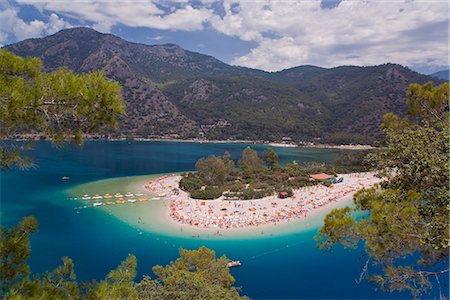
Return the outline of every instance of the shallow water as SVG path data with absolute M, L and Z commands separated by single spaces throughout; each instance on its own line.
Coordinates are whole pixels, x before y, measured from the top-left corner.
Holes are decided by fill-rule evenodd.
M 148 142 L 86 142 L 83 148 L 69 147 L 57 150 L 45 142 L 36 143 L 32 155 L 40 168 L 24 171 L 13 170 L 1 174 L 1 201 L 0 214 L 2 226 L 14 224 L 24 216 L 32 214 L 37 217 L 40 227 L 39 232 L 32 237 L 32 256 L 30 263 L 33 272 L 41 272 L 57 267 L 62 256 L 69 256 L 74 260 L 77 278 L 81 280 L 101 279 L 129 253 L 135 254 L 138 259 L 139 278 L 144 274 L 151 274 L 151 266 L 158 264 L 166 264 L 177 257 L 179 247 L 193 249 L 204 245 L 213 249 L 220 255 L 225 254 L 230 258 L 242 261 L 243 267 L 231 269 L 237 280 L 236 284 L 243 287 L 243 293 L 257 299 L 308 298 L 410 298 L 405 294 L 386 294 L 375 291 L 373 286 L 365 282 L 359 285 L 355 283 L 365 262 L 362 250 L 348 251 L 339 247 L 328 253 L 321 252 L 316 248 L 314 239 L 321 221 L 313 221 L 301 228 L 256 238 L 251 236 L 234 239 L 193 238 L 189 236 L 181 236 L 161 227 L 161 222 L 154 222 L 160 215 L 144 220 L 149 224 L 137 224 L 135 207 L 140 205 L 150 212 L 153 205 L 163 205 L 162 202 L 140 203 L 118 207 L 77 209 L 81 202 L 69 200 L 74 190 L 85 189 L 86 193 L 104 189 L 110 192 L 125 192 L 131 189 L 137 189 L 141 179 L 131 176 L 191 171 L 197 159 L 207 155 L 221 155 L 228 150 L 235 160 L 247 145 L 233 144 L 211 144 Z M 331 162 L 339 150 L 316 149 L 276 148 L 282 163 L 293 160 L 298 162 L 309 161 Z M 263 151 L 265 146 L 252 146 L 258 151 Z M 70 181 L 62 181 L 61 176 L 70 176 Z M 118 214 L 112 210 L 125 210 Z M 110 178 L 121 177 L 114 181 Z

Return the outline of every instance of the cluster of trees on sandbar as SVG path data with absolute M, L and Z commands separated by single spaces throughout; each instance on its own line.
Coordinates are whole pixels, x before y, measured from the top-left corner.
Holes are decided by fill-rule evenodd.
M 309 175 L 311 170 L 318 171 L 328 171 L 332 172 L 326 165 L 318 164 L 311 164 L 308 166 L 303 166 L 294 162 L 289 163 L 284 166 L 280 165 L 278 156 L 275 151 L 271 148 L 265 150 L 261 159 L 257 152 L 249 147 L 243 150 L 237 168 L 228 151 L 224 153 L 223 157 L 211 156 L 199 159 L 195 165 L 197 172 L 193 173 L 183 174 L 183 178 L 180 181 L 180 188 L 190 193 L 192 198 L 201 199 L 215 199 L 223 195 L 227 198 L 232 199 L 256 199 L 282 192 L 286 192 L 290 196 L 293 194 L 292 190 L 305 186 L 318 183 L 310 180 Z
M 343 152 L 338 155 L 333 165 L 316 162 L 307 162 L 303 164 L 292 162 L 284 165 L 280 164 L 278 154 L 271 148 L 266 149 L 261 159 L 257 152 L 249 147 L 243 150 L 236 168 L 229 152 L 225 152 L 222 157 L 210 156 L 197 161 L 195 167 L 198 172 L 184 174 L 180 182 L 180 188 L 189 192 L 192 198 L 205 200 L 218 198 L 223 195 L 229 199 L 238 199 L 242 200 L 257 199 L 272 195 L 275 193 L 286 192 L 288 196 L 292 196 L 293 190 L 306 186 L 320 183 L 310 179 L 309 175 L 316 173 L 326 173 L 333 175 L 345 173 L 366 171 L 370 169 L 370 165 L 363 160 L 367 152 Z

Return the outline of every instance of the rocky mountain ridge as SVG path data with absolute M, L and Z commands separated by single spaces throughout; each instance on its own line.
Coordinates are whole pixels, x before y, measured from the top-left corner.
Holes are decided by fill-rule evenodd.
M 407 88 L 410 83 L 443 82 L 438 79 L 419 74 L 399 65 L 391 64 L 369 67 L 344 66 L 329 69 L 312 66 L 300 66 L 277 72 L 271 72 L 228 65 L 210 56 L 188 51 L 174 44 L 156 45 L 147 45 L 129 42 L 110 34 L 103 34 L 88 28 L 81 27 L 63 30 L 53 35 L 37 39 L 30 39 L 3 47 L 19 55 L 41 57 L 45 71 L 51 71 L 63 66 L 80 73 L 101 70 L 110 78 L 120 82 L 128 114 L 120 120 L 121 131 L 111 134 L 141 137 L 169 136 L 182 138 L 193 137 L 203 137 L 219 139 L 252 139 L 277 140 L 287 136 L 298 141 L 320 141 L 340 143 L 359 142 L 372 142 L 381 139 L 379 125 L 383 115 L 391 110 L 402 115 L 406 109 L 405 101 Z

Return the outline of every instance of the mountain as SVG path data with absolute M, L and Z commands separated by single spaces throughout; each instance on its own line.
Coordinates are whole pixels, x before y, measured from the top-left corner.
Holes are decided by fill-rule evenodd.
M 328 69 L 308 66 L 294 68 L 277 72 L 278 79 L 288 83 L 309 96 L 319 102 L 330 111 L 331 126 L 327 127 L 326 137 L 328 141 L 340 142 L 342 140 L 359 140 L 363 142 L 369 142 L 380 138 L 379 125 L 384 114 L 392 111 L 398 114 L 404 114 L 407 108 L 405 102 L 407 89 L 410 83 L 418 83 L 422 84 L 433 79 L 429 76 L 425 76 L 400 65 L 387 63 L 383 65 L 367 67 L 344 66 Z
M 429 76 L 446 80 L 449 80 L 450 78 L 450 69 L 446 69 L 448 70 L 444 70 L 437 72 L 434 73 L 429 75 Z
M 103 34 L 91 29 L 82 27 L 63 30 L 48 37 L 27 40 L 3 47 L 17 55 L 41 57 L 45 71 L 52 71 L 63 66 L 79 73 L 101 70 L 110 78 L 118 81 L 122 86 L 123 97 L 126 105 L 127 116 L 121 119 L 121 132 L 112 133 L 139 137 L 162 136 L 196 137 L 275 140 L 288 136 L 296 140 L 319 140 L 338 143 L 347 142 L 372 142 L 381 138 L 379 125 L 383 115 L 391 110 L 402 115 L 406 110 L 405 102 L 407 86 L 412 82 L 424 83 L 428 81 L 441 82 L 437 79 L 416 73 L 400 65 L 388 64 L 371 67 L 346 66 L 328 69 L 314 66 L 301 66 L 277 72 L 271 72 L 229 65 L 209 56 L 185 50 L 175 44 L 147 45 L 129 42 L 110 34 Z

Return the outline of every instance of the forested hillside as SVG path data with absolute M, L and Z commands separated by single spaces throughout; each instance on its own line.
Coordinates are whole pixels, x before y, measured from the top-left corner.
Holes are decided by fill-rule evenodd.
M 112 136 L 150 137 L 177 137 L 184 138 L 201 137 L 219 139 L 234 139 L 279 140 L 284 137 L 290 137 L 296 141 L 347 143 L 355 142 L 370 143 L 383 139 L 378 129 L 383 115 L 390 111 L 403 115 L 406 111 L 405 101 L 407 88 L 410 83 L 439 82 L 443 80 L 419 74 L 399 65 L 391 64 L 369 67 L 346 66 L 329 69 L 312 66 L 301 66 L 277 72 L 270 72 L 228 65 L 210 56 L 185 50 L 175 44 L 147 45 L 128 42 L 114 35 L 100 33 L 88 28 L 75 28 L 64 30 L 44 38 L 26 40 L 4 48 L 20 56 L 35 56 L 42 59 L 45 71 L 52 71 L 63 66 L 79 73 L 101 70 L 110 78 L 118 81 L 121 85 L 127 115 L 120 120 L 121 130 L 108 133 Z

